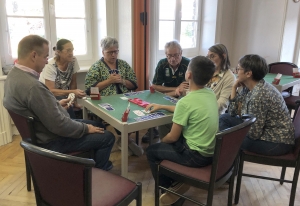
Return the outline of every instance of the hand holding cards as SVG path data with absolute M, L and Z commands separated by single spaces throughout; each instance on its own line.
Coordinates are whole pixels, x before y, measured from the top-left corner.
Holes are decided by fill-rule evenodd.
M 70 93 L 68 96 L 68 100 L 70 97 L 70 101 L 67 103 L 68 107 L 71 106 L 71 105 L 73 102 L 75 98 L 75 94 L 74 93 Z

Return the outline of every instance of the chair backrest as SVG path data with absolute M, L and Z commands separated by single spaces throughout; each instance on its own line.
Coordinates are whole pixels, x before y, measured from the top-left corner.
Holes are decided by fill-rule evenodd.
M 296 114 L 294 115 L 293 124 L 295 128 L 295 140 L 294 155 L 297 156 L 299 155 L 300 149 L 300 111 L 298 111 L 299 107 L 298 109 L 299 104 L 298 106 L 297 104 L 297 110 L 295 110 Z
M 39 203 L 46 203 L 50 205 L 75 205 L 79 206 L 84 205 L 91 205 L 91 169 L 96 163 L 91 159 L 80 158 L 51 151 L 31 144 L 23 141 L 22 140 L 21 145 L 24 149 L 26 156 L 28 159 L 32 175 L 36 197 L 37 205 L 42 205 Z
M 247 119 L 242 123 L 238 125 L 225 130 L 219 132 L 216 136 L 216 143 L 214 156 L 213 161 L 213 166 L 212 171 L 215 171 L 215 176 L 215 180 L 217 180 L 225 175 L 232 167 L 236 158 L 239 153 L 241 145 L 248 132 L 249 131 L 252 124 L 256 121 L 256 117 L 251 117 Z M 214 175 L 214 174 L 212 174 L 212 179 Z
M 22 138 L 22 140 L 26 141 L 30 140 L 35 146 L 37 143 L 37 139 L 35 135 L 33 123 L 34 122 L 34 118 L 32 117 L 25 117 L 14 112 L 10 110 L 8 110 L 9 113 L 12 119 L 20 134 Z
M 269 73 L 280 73 L 284 75 L 293 75 L 293 68 L 298 68 L 298 66 L 296 64 L 287 62 L 277 62 L 269 64 Z

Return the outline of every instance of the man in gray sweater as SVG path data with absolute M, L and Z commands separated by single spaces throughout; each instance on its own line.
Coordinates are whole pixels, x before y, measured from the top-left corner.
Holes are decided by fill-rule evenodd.
M 76 151 L 93 149 L 95 152 L 95 157 L 96 167 L 101 169 L 108 170 L 112 168 L 112 164 L 109 160 L 110 153 L 115 140 L 114 136 L 111 132 L 107 131 L 102 128 L 92 125 L 95 122 L 86 120 L 76 121 L 71 119 L 66 109 L 69 99 L 57 101 L 55 97 L 45 85 L 39 81 L 39 76 L 48 60 L 49 50 L 49 44 L 47 40 L 37 35 L 30 35 L 25 37 L 19 42 L 18 49 L 18 62 L 8 75 L 5 84 L 5 91 L 3 103 L 5 108 L 23 116 L 31 116 L 35 118 L 34 126 L 39 146 L 58 152 L 65 153 Z

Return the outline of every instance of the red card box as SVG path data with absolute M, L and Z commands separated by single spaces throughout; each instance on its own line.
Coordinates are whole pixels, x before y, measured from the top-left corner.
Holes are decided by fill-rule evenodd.
M 90 94 L 91 99 L 94 100 L 100 100 L 100 94 Z
M 300 73 L 298 71 L 297 73 L 293 73 L 293 77 L 296 78 L 300 78 Z
M 135 99 L 129 99 L 127 100 L 133 103 L 138 105 L 139 106 L 143 107 L 144 108 L 151 103 L 142 100 L 138 98 L 133 98 Z

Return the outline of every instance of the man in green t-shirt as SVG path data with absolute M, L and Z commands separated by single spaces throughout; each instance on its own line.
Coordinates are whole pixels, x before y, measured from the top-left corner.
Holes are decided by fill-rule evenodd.
M 150 145 L 147 149 L 147 156 L 153 176 L 155 178 L 157 167 L 155 163 L 164 160 L 169 160 L 186 166 L 195 167 L 202 167 L 211 164 L 215 145 L 215 136 L 218 130 L 218 121 L 219 117 L 218 112 L 218 106 L 216 97 L 213 91 L 205 86 L 212 77 L 215 70 L 215 66 L 212 61 L 202 56 L 197 56 L 190 61 L 188 68 L 185 74 L 185 78 L 189 83 L 190 90 L 189 94 L 179 100 L 176 106 L 172 106 L 151 104 L 146 107 L 146 110 L 151 110 L 151 112 L 162 109 L 174 112 L 172 129 L 165 137 L 161 139 L 161 143 Z M 182 183 L 178 183 L 165 176 L 161 176 L 160 181 L 161 185 L 182 194 L 188 190 L 189 186 Z M 179 198 L 179 197 L 170 193 L 163 193 L 160 198 L 161 204 L 166 205 L 170 205 L 176 202 Z

